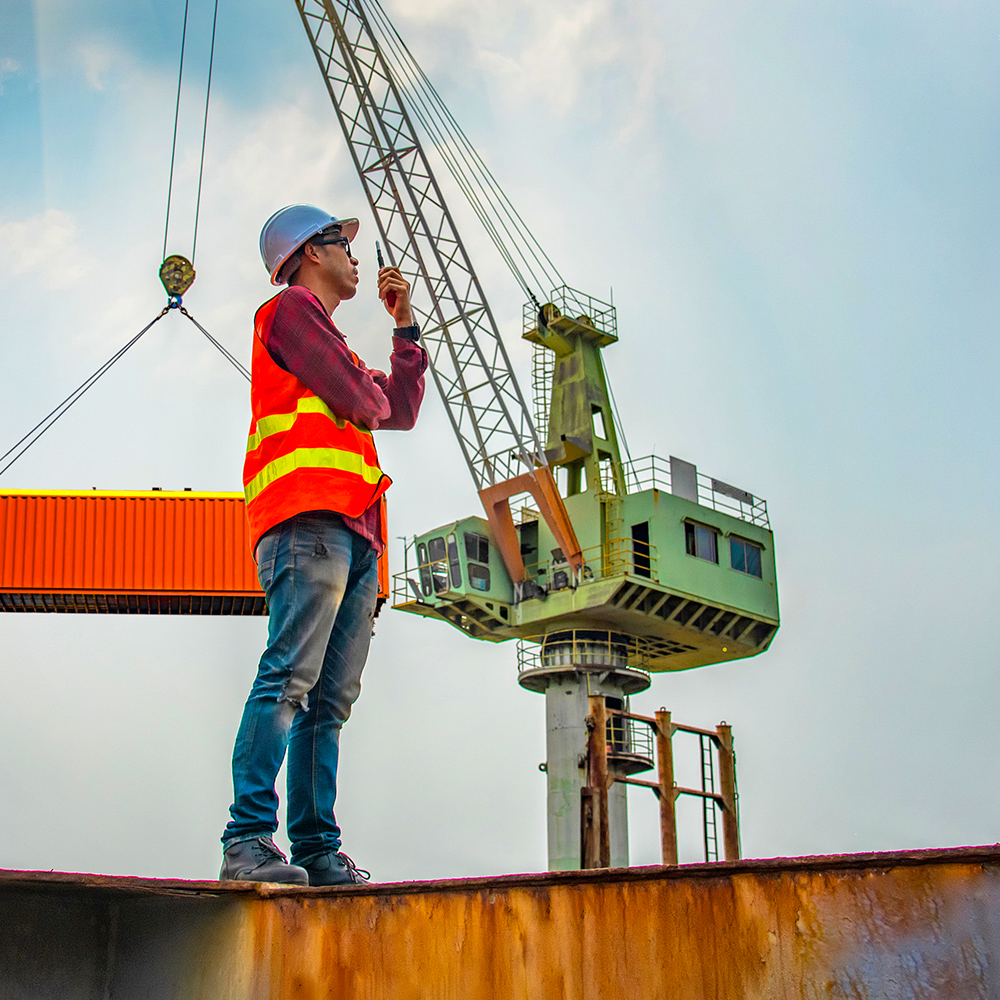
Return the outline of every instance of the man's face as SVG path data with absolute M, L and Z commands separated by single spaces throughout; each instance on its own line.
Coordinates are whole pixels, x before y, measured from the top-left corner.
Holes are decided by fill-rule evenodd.
M 320 232 L 318 243 L 312 243 L 324 274 L 330 280 L 341 300 L 352 298 L 356 293 L 359 280 L 357 267 L 358 261 L 350 254 L 346 239 L 340 236 L 339 227 L 334 228 Z

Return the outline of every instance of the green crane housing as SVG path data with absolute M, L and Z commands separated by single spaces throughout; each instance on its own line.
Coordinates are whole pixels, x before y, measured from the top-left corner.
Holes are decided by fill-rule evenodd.
M 536 366 L 536 406 L 548 381 L 546 456 L 557 475 L 564 502 L 581 547 L 584 562 L 578 571 L 570 566 L 544 519 L 531 507 L 514 505 L 521 551 L 532 586 L 519 596 L 483 517 L 472 516 L 423 533 L 408 546 L 406 569 L 395 576 L 395 608 L 448 622 L 475 638 L 497 641 L 518 637 L 545 648 L 547 637 L 571 628 L 620 633 L 631 666 L 648 671 L 681 670 L 755 655 L 768 647 L 779 625 L 773 538 L 764 501 L 744 491 L 699 474 L 694 464 L 674 458 L 622 462 L 600 350 L 617 341 L 614 308 L 564 288 L 555 295 L 561 306 L 586 306 L 588 311 L 572 318 L 550 302 L 523 335 L 545 354 Z

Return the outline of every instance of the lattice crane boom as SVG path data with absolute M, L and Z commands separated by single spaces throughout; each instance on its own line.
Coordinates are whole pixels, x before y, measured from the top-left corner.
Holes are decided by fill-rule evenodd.
M 546 456 L 488 303 L 388 65 L 382 53 L 361 0 L 295 0 L 390 260 L 414 284 L 427 290 L 426 305 L 417 294 L 413 306 L 434 379 L 478 491 L 546 466 Z

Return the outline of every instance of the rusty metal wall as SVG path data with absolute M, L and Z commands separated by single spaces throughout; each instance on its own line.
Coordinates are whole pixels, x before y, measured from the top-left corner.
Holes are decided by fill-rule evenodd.
M 924 1000 L 1000 998 L 1000 847 L 957 850 L 517 876 L 488 879 L 312 890 L 225 883 L 181 883 L 24 873 L 0 873 L 0 995 L 11 1000 L 43 997 L 164 1000 L 318 1000 L 327 996 L 355 1000 L 530 1000 L 674 998 L 678 1000 Z

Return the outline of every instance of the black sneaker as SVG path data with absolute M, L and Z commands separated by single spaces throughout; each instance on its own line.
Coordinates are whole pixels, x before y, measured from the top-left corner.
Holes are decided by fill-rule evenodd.
M 331 851 L 308 858 L 300 863 L 308 874 L 309 883 L 311 887 L 354 884 L 364 884 L 371 879 L 370 872 L 358 868 L 352 859 L 344 853 Z
M 224 858 L 219 878 L 223 880 L 244 880 L 309 886 L 309 877 L 304 868 L 287 863 L 286 858 L 269 837 L 262 836 L 253 839 L 235 842 L 224 850 Z

